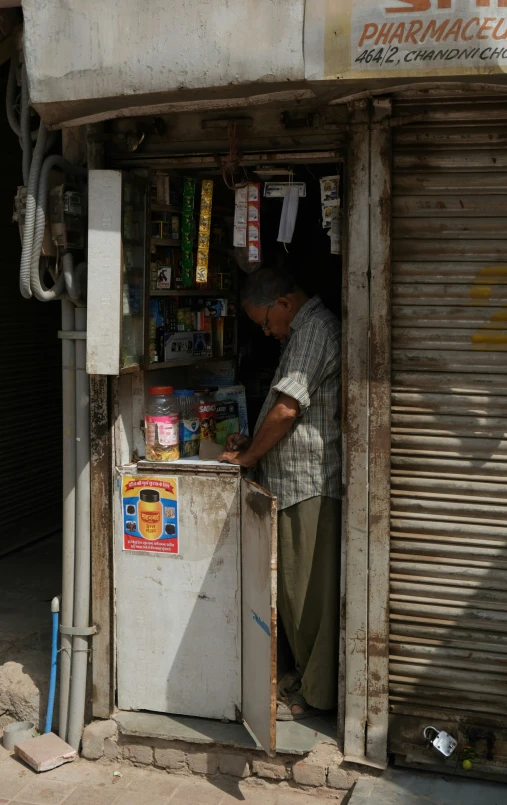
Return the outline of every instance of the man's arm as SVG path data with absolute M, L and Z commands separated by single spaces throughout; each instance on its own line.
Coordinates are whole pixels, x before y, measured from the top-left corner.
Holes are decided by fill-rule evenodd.
M 227 461 L 249 468 L 253 466 L 287 434 L 300 412 L 299 402 L 285 394 L 280 394 L 277 401 L 264 420 L 248 449 L 243 452 L 224 452 L 219 456 L 220 460 Z

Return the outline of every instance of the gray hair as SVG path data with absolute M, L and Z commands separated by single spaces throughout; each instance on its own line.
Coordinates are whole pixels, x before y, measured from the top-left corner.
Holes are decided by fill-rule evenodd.
M 248 302 L 256 307 L 260 307 L 273 305 L 277 299 L 293 292 L 297 287 L 294 277 L 289 273 L 282 273 L 271 268 L 261 268 L 250 274 L 245 285 L 242 294 L 242 299 L 243 303 Z

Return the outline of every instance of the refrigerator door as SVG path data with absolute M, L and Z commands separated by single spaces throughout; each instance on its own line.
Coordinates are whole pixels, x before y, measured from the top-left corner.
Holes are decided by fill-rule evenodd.
M 243 717 L 260 744 L 269 755 L 275 755 L 276 751 L 277 625 L 276 585 L 277 581 L 277 507 L 276 498 L 253 482 L 241 479 L 242 580 L 243 650 L 243 700 L 242 711 Z
M 165 474 L 147 473 L 119 476 L 121 494 L 117 496 L 115 563 L 117 624 L 117 676 L 119 709 L 145 710 L 215 719 L 236 720 L 241 704 L 240 565 L 240 477 L 211 472 L 178 474 L 169 472 Z

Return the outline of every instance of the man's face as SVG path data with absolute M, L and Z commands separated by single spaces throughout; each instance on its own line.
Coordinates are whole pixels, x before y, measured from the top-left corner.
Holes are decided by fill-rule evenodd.
M 251 320 L 261 328 L 266 336 L 272 336 L 283 344 L 288 340 L 290 333 L 290 324 L 293 318 L 293 305 L 291 300 L 287 297 L 281 297 L 271 305 L 257 307 L 246 301 L 244 307 L 245 311 Z

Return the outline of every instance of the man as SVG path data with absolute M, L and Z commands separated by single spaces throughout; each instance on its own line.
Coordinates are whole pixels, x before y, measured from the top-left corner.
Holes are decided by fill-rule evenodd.
M 292 278 L 264 267 L 250 275 L 243 297 L 246 314 L 269 336 L 273 336 L 284 345 L 279 364 L 251 440 L 236 433 L 229 437 L 221 459 L 250 468 L 258 466 L 260 483 L 276 495 L 278 503 L 278 610 L 295 660 L 296 672 L 279 685 L 278 720 L 289 720 L 305 717 L 317 709 L 326 710 L 336 707 L 337 698 L 340 532 L 340 500 L 341 458 L 340 442 L 341 336 L 339 322 L 317 296 L 310 299 Z

